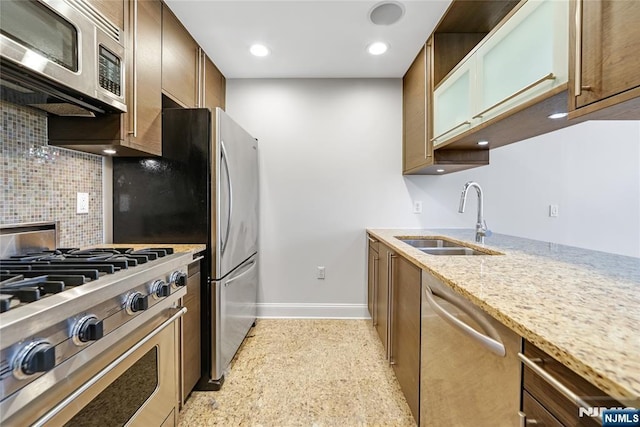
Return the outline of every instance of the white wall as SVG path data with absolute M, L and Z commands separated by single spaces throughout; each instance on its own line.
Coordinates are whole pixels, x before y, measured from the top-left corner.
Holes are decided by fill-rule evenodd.
M 485 217 L 490 229 L 496 232 L 636 257 L 640 257 L 640 121 L 591 121 L 490 151 L 490 165 L 458 173 L 436 177 L 407 177 L 417 188 L 413 197 L 425 199 L 426 212 L 421 220 L 430 226 L 474 227 L 476 209 L 475 192 L 471 192 L 464 216 L 456 212 L 462 187 L 466 181 L 475 180 L 483 186 L 485 201 Z M 549 204 L 559 205 L 559 217 L 549 217 Z
M 261 189 L 260 276 L 260 316 L 296 316 L 349 317 L 366 316 L 366 280 L 365 227 L 457 227 L 472 228 L 475 222 L 475 201 L 470 199 L 466 214 L 457 214 L 460 191 L 467 180 L 478 180 L 485 190 L 485 215 L 490 229 L 499 232 L 640 257 L 640 124 L 636 122 L 590 122 L 492 151 L 490 166 L 439 177 L 423 176 L 401 177 L 401 79 L 239 79 L 227 81 L 227 112 L 259 140 Z M 418 216 L 411 213 L 413 200 L 423 200 L 424 213 Z M 559 218 L 549 218 L 547 206 L 552 203 L 559 205 Z M 326 266 L 326 280 L 316 280 L 316 266 Z
M 262 315 L 301 315 L 366 316 L 365 255 L 365 227 L 420 227 L 419 217 L 411 213 L 411 198 L 401 173 L 401 79 L 265 80 L 227 80 L 227 112 L 259 140 L 261 191 L 260 271 L 261 285 L 259 297 Z M 326 266 L 326 280 L 316 280 L 316 266 Z

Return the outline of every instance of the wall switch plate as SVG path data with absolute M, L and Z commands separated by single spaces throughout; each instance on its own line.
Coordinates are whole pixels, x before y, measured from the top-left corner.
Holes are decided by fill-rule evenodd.
M 559 206 L 555 204 L 551 204 L 550 206 L 549 204 L 549 217 L 558 217 L 559 215 Z
M 84 193 L 78 192 L 77 195 L 77 214 L 88 214 L 89 212 L 89 193 Z
M 323 266 L 318 266 L 317 269 L 317 279 L 321 279 L 321 280 L 325 279 L 325 267 Z
M 414 201 L 413 208 L 413 212 L 414 214 L 418 214 L 422 213 L 422 201 Z

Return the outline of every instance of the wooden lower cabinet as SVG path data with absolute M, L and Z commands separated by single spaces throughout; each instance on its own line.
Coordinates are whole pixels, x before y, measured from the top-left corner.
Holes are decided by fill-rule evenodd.
M 526 425 L 598 427 L 602 424 L 590 417 L 580 411 L 580 407 L 572 400 L 568 398 L 525 363 L 523 363 L 522 371 L 523 385 L 523 413 L 526 418 Z M 610 397 L 604 392 L 534 345 L 525 340 L 524 349 L 524 356 L 541 370 L 581 398 L 590 406 L 595 408 L 606 407 L 620 407 L 633 406 L 635 402 L 622 403 Z
M 420 362 L 420 342 L 421 336 L 420 332 L 421 318 L 421 270 L 405 259 L 399 256 L 391 256 L 391 281 L 390 285 L 391 291 L 390 342 L 390 362 L 412 413 L 417 423 L 419 418 Z
M 184 402 L 201 376 L 201 268 L 200 261 L 191 263 L 188 268 L 187 289 L 187 293 L 183 300 L 183 304 L 188 310 L 182 319 L 182 395 L 182 402 Z
M 379 259 L 378 250 L 378 241 L 369 237 L 368 242 L 368 289 L 367 300 L 368 310 L 374 326 L 376 325 L 375 306 L 375 293 L 377 289 L 378 281 L 378 263 Z
M 388 314 L 389 310 L 389 269 L 391 258 L 394 254 L 392 250 L 380 242 L 378 245 L 379 253 L 378 251 L 377 275 L 376 286 L 374 300 L 374 316 L 375 321 L 374 325 L 385 350 L 385 353 L 388 357 L 388 332 L 389 318 Z

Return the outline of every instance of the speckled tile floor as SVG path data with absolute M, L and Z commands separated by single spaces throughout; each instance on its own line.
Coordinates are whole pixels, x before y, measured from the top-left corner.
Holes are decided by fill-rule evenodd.
M 384 359 L 383 347 L 368 320 L 261 319 L 250 333 L 238 353 L 221 391 L 215 392 L 193 392 L 179 418 L 179 426 L 251 426 L 278 427 L 301 426 L 338 426 L 342 427 L 361 426 L 416 426 L 391 368 Z

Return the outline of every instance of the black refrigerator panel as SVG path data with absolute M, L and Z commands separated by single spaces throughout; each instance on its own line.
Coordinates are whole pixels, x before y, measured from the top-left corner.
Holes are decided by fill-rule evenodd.
M 163 157 L 133 158 L 113 158 L 113 240 L 117 243 L 137 242 L 142 243 L 198 243 L 209 244 L 211 193 L 210 165 L 211 115 L 209 109 L 168 109 L 163 111 L 162 124 Z

